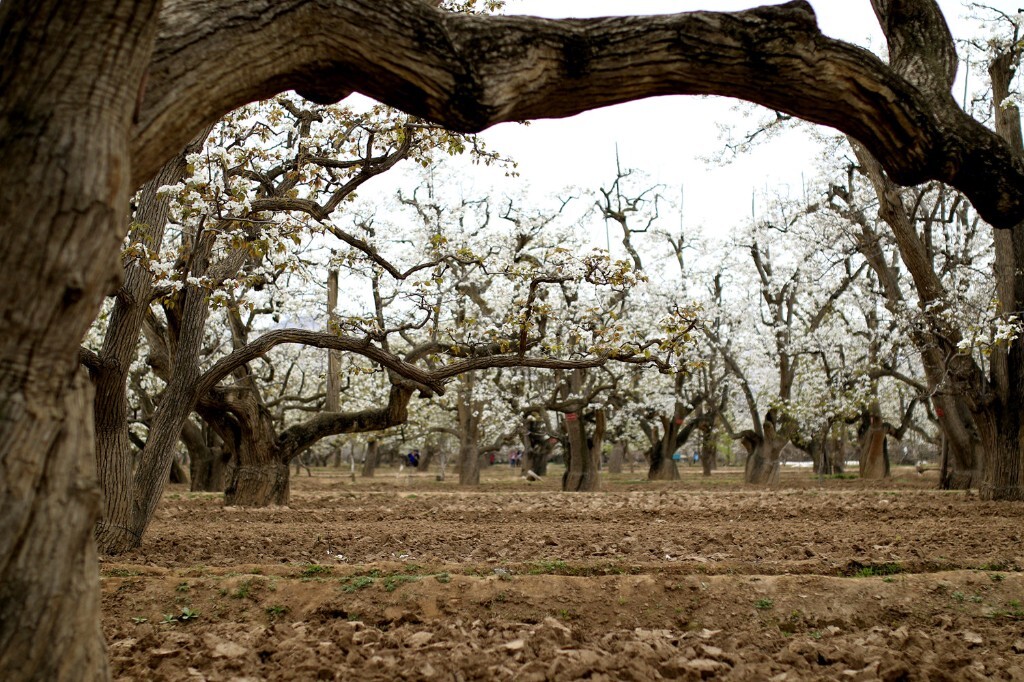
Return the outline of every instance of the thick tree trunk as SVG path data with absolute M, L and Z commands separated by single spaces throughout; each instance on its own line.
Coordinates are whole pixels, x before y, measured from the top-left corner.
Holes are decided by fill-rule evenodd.
M 702 475 L 709 478 L 717 467 L 717 445 L 713 436 L 713 431 L 709 430 L 703 430 L 702 435 L 700 453 L 700 460 L 702 468 Z
M 459 486 L 478 486 L 480 483 L 480 455 L 477 443 L 474 441 L 463 440 L 460 444 L 459 455 Z
M 524 444 L 522 469 L 524 473 L 530 471 L 542 477 L 547 475 L 548 463 L 557 441 L 553 442 L 546 433 L 530 429 L 533 423 L 527 420 Z
M 360 475 L 367 478 L 374 477 L 380 455 L 379 446 L 379 441 L 375 439 L 370 439 L 367 443 L 363 464 Z
M 255 398 L 247 396 L 243 404 L 238 404 L 232 413 L 237 420 L 237 430 L 238 440 L 235 446 L 234 458 L 238 464 L 231 472 L 225 492 L 225 505 L 258 507 L 273 505 L 287 505 L 289 500 L 290 467 L 288 459 L 281 454 L 276 446 L 276 437 L 271 416 Z
M 92 373 L 96 394 L 94 409 L 96 444 L 97 474 L 103 494 L 103 515 L 97 526 L 98 536 L 102 538 L 112 533 L 132 533 L 134 467 L 136 456 L 129 439 L 127 384 L 131 364 L 137 352 L 139 338 L 145 317 L 150 308 L 152 293 L 152 276 L 146 263 L 133 254 L 126 261 L 124 268 L 125 280 L 116 299 L 106 328 L 98 366 Z M 160 253 L 169 210 L 169 201 L 157 195 L 161 186 L 177 183 L 185 175 L 187 151 L 183 151 L 165 165 L 155 177 L 143 187 L 138 196 L 138 205 L 132 225 L 130 240 L 133 246 L 144 246 L 149 253 Z M 192 150 L 199 145 L 193 140 Z
M 213 444 L 208 443 L 207 433 L 208 429 L 200 429 L 191 421 L 187 421 L 182 430 L 182 439 L 189 451 L 190 462 L 191 492 L 221 492 L 225 489 L 226 481 L 225 477 L 229 456 L 223 448 L 219 438 L 214 436 L 213 440 L 218 441 Z M 208 435 L 213 436 L 212 431 Z
M 181 459 L 176 455 L 172 460 L 169 475 L 169 482 L 173 484 L 190 484 L 190 476 L 189 471 L 184 465 Z
M 421 451 L 420 462 L 419 460 L 418 470 L 424 473 L 428 471 L 434 455 L 437 449 L 433 444 L 425 444 Z
M 666 420 L 664 424 L 665 430 L 660 440 L 651 447 L 649 458 L 650 466 L 647 480 L 663 480 L 668 481 L 681 479 L 677 464 L 673 457 L 676 450 L 676 434 L 679 426 Z
M 200 459 L 192 458 L 190 465 L 191 485 L 189 489 L 193 492 L 222 492 L 226 486 L 226 475 L 228 467 L 228 459 L 219 448 L 209 448 L 204 452 L 209 455 Z
M 600 488 L 599 464 L 605 426 L 604 410 L 598 410 L 596 414 L 596 424 L 593 438 L 588 439 L 586 435 L 585 422 L 575 413 L 566 413 L 565 418 L 565 427 L 569 444 L 565 474 L 563 475 L 562 490 L 566 492 L 593 492 Z
M 834 424 L 825 439 L 815 460 L 815 473 L 819 475 L 832 475 L 842 473 L 845 462 L 848 436 L 848 427 L 846 423 Z
M 0 427 L 4 455 L 0 460 L 0 477 L 3 487 L 0 511 L 0 610 L 0 680 L 104 680 L 108 675 L 104 642 L 99 625 L 99 582 L 97 558 L 92 533 L 100 508 L 100 495 L 96 484 L 91 411 L 92 391 L 83 373 L 72 380 L 72 385 L 51 393 L 31 391 L 22 392 L 23 401 L 15 402 L 6 382 L 11 378 L 7 370 L 0 386 L 5 412 Z
M 287 505 L 289 500 L 289 482 L 290 470 L 289 466 L 270 457 L 265 461 L 236 466 L 231 473 L 231 477 L 225 492 L 225 506 L 235 506 L 262 507 L 272 505 Z
M 994 410 L 982 416 L 978 419 L 984 457 L 983 474 L 979 488 L 982 499 L 991 500 L 1024 500 L 1024 468 L 1021 464 L 1021 452 L 1024 434 L 1020 409 L 1007 411 Z
M 628 442 L 622 441 L 617 441 L 613 446 L 609 457 L 608 470 L 610 474 L 622 474 L 626 451 L 628 448 Z
M 745 469 L 745 483 L 759 485 L 775 485 L 779 482 L 780 472 L 779 455 L 784 445 L 776 435 L 773 428 L 769 428 L 766 421 L 765 428 L 765 437 L 760 437 L 752 431 L 745 431 L 741 441 L 747 453 Z
M 119 259 L 128 208 L 132 114 L 157 27 L 156 2 L 97 1 L 87 7 L 58 0 L 40 0 L 30 3 L 0 3 L 0 50 L 4 66 L 0 74 L 0 255 L 0 279 L 4 290 L 0 312 L 0 564 L 0 680 L 103 680 L 109 677 L 99 619 L 99 586 L 92 530 L 99 517 L 100 501 L 96 480 L 92 392 L 78 373 L 79 345 L 106 295 L 116 291 L 122 274 Z
M 197 356 L 202 340 L 208 308 L 206 304 L 206 292 L 197 286 L 188 285 L 185 289 L 183 303 L 185 324 L 180 331 L 173 373 L 163 393 L 160 404 L 150 423 L 149 436 L 136 464 L 131 485 L 126 494 L 118 489 L 105 490 L 105 521 L 97 527 L 96 537 L 100 553 L 118 554 L 138 547 L 158 505 L 167 482 L 182 430 L 193 410 L 196 398 L 194 388 L 199 372 Z
M 889 473 L 887 464 L 886 441 L 889 431 L 889 426 L 885 424 L 880 416 L 872 415 L 869 419 L 869 423 L 865 431 L 861 436 L 860 461 L 859 472 L 861 478 L 867 480 L 880 480 L 887 477 Z

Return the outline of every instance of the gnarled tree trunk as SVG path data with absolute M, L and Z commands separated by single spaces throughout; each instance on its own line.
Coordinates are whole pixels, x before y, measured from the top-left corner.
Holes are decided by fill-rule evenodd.
M 779 457 L 785 442 L 779 437 L 772 421 L 767 418 L 762 426 L 763 436 L 751 430 L 744 431 L 741 437 L 741 442 L 747 453 L 747 458 L 745 468 L 745 482 L 749 484 L 762 485 L 776 485 L 780 478 L 780 462 Z
M 79 346 L 105 295 L 115 292 L 122 276 L 119 259 L 130 190 L 132 114 L 157 27 L 157 2 L 96 1 L 87 7 L 58 0 L 40 0 L 30 3 L 3 2 L 0 6 L 0 154 L 0 276 L 5 292 L 0 304 L 0 614 L 0 680 L 103 680 L 109 676 L 99 620 L 99 582 L 92 530 L 99 516 L 100 499 L 96 483 L 92 391 L 78 369 Z
M 650 465 L 648 476 L 648 480 L 680 480 L 680 475 L 677 464 L 673 457 L 677 449 L 677 441 L 676 434 L 683 419 L 672 420 L 662 419 L 664 429 L 661 438 L 651 446 L 648 458 Z
M 867 419 L 860 437 L 859 469 L 860 477 L 866 480 L 880 480 L 889 476 L 890 470 L 888 455 L 887 439 L 892 427 L 883 421 L 880 415 L 874 414 Z

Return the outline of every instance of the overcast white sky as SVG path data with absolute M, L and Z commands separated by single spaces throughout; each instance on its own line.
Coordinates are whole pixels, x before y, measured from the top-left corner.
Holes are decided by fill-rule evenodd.
M 613 180 L 616 144 L 624 166 L 640 168 L 671 189 L 670 194 L 678 197 L 680 185 L 685 193 L 684 220 L 688 226 L 702 225 L 708 234 L 723 235 L 741 221 L 749 220 L 752 191 L 768 188 L 799 196 L 803 171 L 810 172 L 813 148 L 796 133 L 780 138 L 727 167 L 714 167 L 701 160 L 722 147 L 716 122 L 742 121 L 734 110 L 735 101 L 714 98 L 672 97 L 635 102 L 582 114 L 570 119 L 536 121 L 528 127 L 504 123 L 483 133 L 490 146 L 516 157 L 523 177 L 535 192 L 554 192 L 565 186 L 596 187 Z M 509 0 L 506 12 L 555 18 L 668 13 L 705 9 L 736 10 L 769 3 L 733 0 Z M 811 0 L 824 33 L 879 51 L 884 42 L 868 0 Z M 956 36 L 971 26 L 961 19 L 965 9 L 959 0 L 939 0 Z M 991 5 L 1016 12 L 1016 0 L 993 0 Z

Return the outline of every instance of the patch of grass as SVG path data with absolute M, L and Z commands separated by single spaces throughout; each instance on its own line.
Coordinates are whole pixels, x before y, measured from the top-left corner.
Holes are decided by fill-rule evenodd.
M 252 579 L 246 579 L 239 584 L 235 591 L 230 594 L 231 597 L 237 599 L 243 599 L 250 598 L 254 590 L 259 585 Z
M 984 571 L 1003 572 L 1015 572 L 1021 570 L 1012 560 L 998 560 L 980 565 L 979 569 Z
M 852 480 L 858 478 L 858 474 L 848 473 L 837 473 L 828 475 L 827 478 L 837 480 Z
M 965 601 L 966 597 L 962 592 L 958 591 L 954 591 L 950 596 L 957 602 L 961 603 Z
M 347 593 L 353 593 L 370 586 L 375 582 L 375 577 L 368 575 L 356 575 L 341 580 L 342 584 L 341 589 Z
M 994 609 L 989 615 L 990 618 L 995 619 L 1006 619 L 1014 621 L 1024 621 L 1024 610 L 1018 607 L 1017 608 L 1007 609 Z
M 847 566 L 846 573 L 849 577 L 862 578 L 895 575 L 904 572 L 905 569 L 898 562 L 875 564 L 862 564 L 859 562 L 852 562 Z
M 132 617 L 132 622 L 136 624 L 142 624 L 148 622 L 148 618 L 139 616 L 134 616 L 136 617 Z
M 1005 575 L 998 573 L 993 573 L 989 575 L 990 580 L 994 582 L 1000 582 L 1005 580 Z
M 435 575 L 435 578 L 439 583 L 446 584 L 451 582 L 451 576 L 446 572 Z
M 533 563 L 529 571 L 530 575 L 553 574 L 565 574 L 569 569 L 568 564 L 562 560 L 542 560 Z
M 301 578 L 308 579 L 321 576 L 331 575 L 332 571 L 332 567 L 315 564 L 311 564 L 303 568 L 301 574 Z
M 266 606 L 265 611 L 271 619 L 275 619 L 284 615 L 288 612 L 288 607 L 278 604 Z
M 755 608 L 759 610 L 769 610 L 773 608 L 774 604 L 773 600 L 767 598 L 763 598 L 758 600 L 754 604 Z
M 419 576 L 402 574 L 393 574 L 384 577 L 382 580 L 382 584 L 386 592 L 392 592 L 396 590 L 403 584 L 416 581 L 420 579 Z
M 126 569 L 111 569 L 108 573 L 109 576 L 116 577 L 131 577 L 140 575 L 140 572 L 138 571 Z
M 175 588 L 177 592 L 188 592 L 190 589 L 190 584 L 186 581 L 179 583 Z

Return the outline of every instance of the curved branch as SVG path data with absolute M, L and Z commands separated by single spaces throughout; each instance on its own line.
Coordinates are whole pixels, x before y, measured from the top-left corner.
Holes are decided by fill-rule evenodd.
M 392 386 L 389 393 L 389 399 L 387 405 L 381 408 L 354 412 L 322 412 L 301 423 L 292 426 L 281 432 L 277 439 L 277 452 L 282 462 L 288 462 L 311 445 L 328 436 L 349 433 L 362 433 L 381 430 L 404 423 L 408 417 L 408 407 L 413 391 L 406 387 Z
M 196 388 L 196 395 L 205 395 L 220 381 L 236 369 L 264 355 L 278 345 L 294 343 L 333 350 L 353 352 L 363 356 L 390 370 L 401 377 L 417 384 L 423 389 L 440 395 L 444 393 L 443 382 L 436 376 L 402 360 L 398 357 L 375 346 L 369 340 L 298 329 L 286 329 L 268 332 L 249 344 L 233 352 L 216 363 L 199 378 Z
M 478 131 L 499 122 L 572 115 L 595 108 L 658 95 L 692 94 L 736 97 L 842 131 L 863 142 L 896 181 L 909 185 L 937 178 L 964 191 L 988 223 L 1005 228 L 1024 218 L 1024 164 L 1000 138 L 960 110 L 951 96 L 935 97 L 934 82 L 915 77 L 912 68 L 901 74 L 865 50 L 821 34 L 811 5 L 804 0 L 736 12 L 697 12 L 663 16 L 552 20 L 527 17 L 480 17 L 440 12 L 420 0 L 192 0 L 169 0 L 164 4 L 145 95 L 141 98 L 133 146 L 133 182 L 136 187 L 185 144 L 198 128 L 240 105 L 292 88 L 316 102 L 336 101 L 354 91 L 459 131 Z M 917 0 L 905 7 L 927 9 L 930 29 L 946 26 L 933 0 Z M 876 1 L 876 9 L 900 3 Z M 245 79 L 237 77 L 244 58 Z M 898 37 L 889 22 L 890 41 Z
M 103 361 L 99 354 L 83 346 L 79 348 L 79 363 L 86 368 L 91 375 L 102 370 L 104 366 Z

